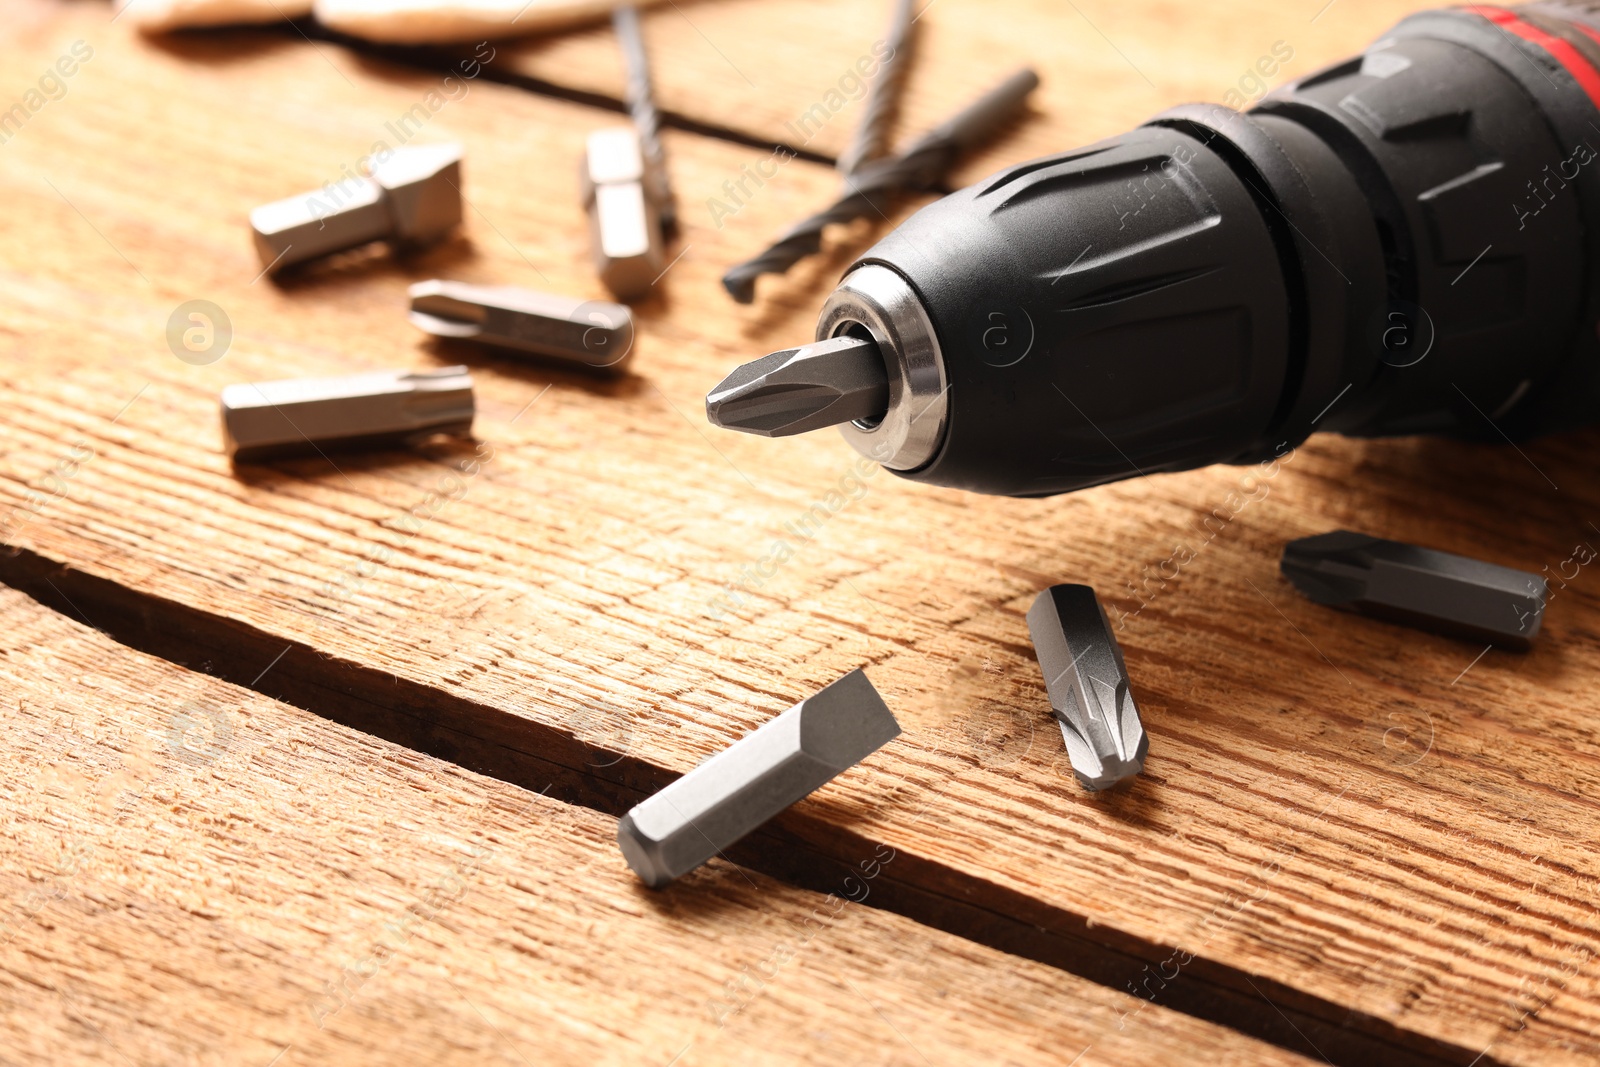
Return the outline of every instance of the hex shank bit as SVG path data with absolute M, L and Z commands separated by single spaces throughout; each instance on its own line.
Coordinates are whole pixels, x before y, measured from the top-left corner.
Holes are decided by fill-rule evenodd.
M 1090 586 L 1075 584 L 1054 585 L 1039 594 L 1026 617 L 1055 717 L 1059 721 L 1074 774 L 1085 788 L 1097 792 L 1140 773 L 1148 750 L 1148 738 L 1131 694 L 1125 663 L 1107 618 Z
M 460 165 L 462 150 L 459 144 L 401 147 L 364 161 L 367 173 L 328 183 L 321 189 L 257 207 L 249 214 L 255 245 L 265 270 L 275 273 L 308 260 L 380 240 L 390 240 L 401 246 L 420 246 L 439 240 L 461 222 Z
M 295 379 L 230 385 L 221 392 L 221 409 L 227 454 L 237 463 L 255 462 L 287 455 L 322 453 L 325 449 L 403 445 L 434 434 L 469 434 L 475 411 L 472 379 L 463 365 L 432 371 L 390 371 L 340 377 Z
M 587 301 L 510 286 L 484 286 L 434 279 L 410 286 L 410 322 L 437 337 L 475 341 L 486 345 L 558 359 L 596 369 L 620 371 L 631 354 L 635 325 L 628 307 L 607 301 Z
M 618 824 L 618 843 L 627 863 L 647 886 L 660 887 L 689 872 L 896 737 L 901 728 L 864 673 L 858 668 L 781 714 L 634 807 Z
M 1526 649 L 1541 627 L 1548 586 L 1543 576 L 1453 554 L 1346 530 L 1340 530 L 1292 541 L 1285 546 L 1280 565 L 1283 575 L 1303 594 L 1314 602 L 1457 637 L 1492 643 L 1505 648 Z

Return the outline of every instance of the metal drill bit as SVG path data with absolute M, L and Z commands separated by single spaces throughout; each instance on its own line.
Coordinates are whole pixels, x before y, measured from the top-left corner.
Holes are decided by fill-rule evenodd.
M 472 340 L 488 345 L 550 357 L 598 369 L 621 370 L 630 357 L 634 336 L 634 322 L 628 307 L 605 301 L 587 301 L 515 287 L 494 287 L 432 279 L 409 287 L 411 323 L 437 337 Z
M 591 241 L 596 268 L 603 282 L 621 300 L 644 298 L 664 267 L 664 240 L 657 207 L 646 191 L 646 173 L 638 134 L 631 126 L 596 131 L 588 137 L 583 172 L 584 203 L 591 222 Z
M 222 390 L 221 407 L 226 451 L 235 462 L 244 463 L 304 453 L 320 454 L 324 449 L 405 445 L 434 434 L 469 434 L 475 411 L 472 381 L 466 367 L 458 366 L 432 371 L 391 371 L 340 377 L 295 379 L 231 385 Z
M 1526 649 L 1540 630 L 1548 585 L 1542 576 L 1444 552 L 1345 530 L 1290 541 L 1285 547 L 1280 565 L 1283 574 L 1298 590 L 1314 602 L 1393 621 L 1423 629 L 1515 649 Z
M 1048 588 L 1037 597 L 1026 618 L 1054 713 L 1059 722 L 1074 774 L 1086 789 L 1098 792 L 1142 771 L 1149 740 L 1131 694 L 1126 665 L 1107 618 L 1090 586 L 1064 583 Z
M 867 677 L 858 668 L 784 712 L 641 803 L 619 821 L 617 841 L 628 864 L 646 885 L 658 888 L 691 871 L 899 735 L 899 725 Z
M 399 147 L 380 160 L 375 155 L 364 162 L 368 175 L 349 177 L 315 191 L 258 207 L 251 212 L 250 221 L 258 254 L 266 270 L 276 272 L 311 259 L 378 240 L 391 240 L 400 245 L 419 246 L 438 241 L 461 222 L 460 165 L 462 150 L 459 144 Z
M 889 404 L 887 371 L 877 346 L 870 340 L 843 336 L 772 353 L 738 367 L 706 396 L 706 413 L 713 425 L 768 437 L 783 437 L 855 420 L 882 417 Z
M 918 139 L 901 154 L 865 164 L 845 181 L 849 192 L 826 209 L 794 225 L 763 253 L 726 271 L 722 279 L 725 288 L 737 302 L 751 303 L 756 279 L 766 273 L 784 273 L 799 260 L 820 250 L 822 233 L 828 225 L 871 215 L 883 216 L 891 199 L 899 192 L 930 188 L 944 177 L 960 153 L 993 135 L 1015 114 L 1038 83 L 1036 72 L 1023 68 L 955 116 Z
M 655 103 L 647 51 L 644 45 L 637 8 L 632 5 L 621 5 L 613 11 L 613 25 L 624 55 L 626 70 L 625 98 L 637 132 L 646 169 L 646 191 L 654 200 L 664 234 L 674 234 L 677 224 L 676 203 L 666 166 L 660 134 L 661 118 Z
M 887 150 L 889 128 L 895 116 L 909 65 L 909 53 L 916 19 L 912 16 L 916 0 L 895 0 L 889 32 L 884 39 L 889 51 L 869 89 L 862 116 L 849 145 L 837 160 L 837 170 L 846 175 L 853 175 L 868 161 L 881 157 Z

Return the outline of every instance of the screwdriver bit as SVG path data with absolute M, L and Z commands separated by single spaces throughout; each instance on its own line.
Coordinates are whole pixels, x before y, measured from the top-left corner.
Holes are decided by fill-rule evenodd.
M 515 287 L 494 287 L 432 279 L 409 287 L 411 323 L 437 337 L 472 340 L 488 345 L 550 357 L 599 369 L 620 371 L 630 358 L 634 336 L 634 322 L 628 307 L 605 301 L 587 301 Z
M 1090 586 L 1063 583 L 1041 592 L 1027 614 L 1027 621 L 1054 713 L 1060 724 L 1068 755 L 1076 777 L 1087 790 L 1100 791 L 1141 772 L 1148 749 L 1148 738 L 1131 694 L 1125 663 L 1106 616 Z
M 439 240 L 463 220 L 460 186 L 461 146 L 457 144 L 399 147 L 382 160 L 373 155 L 365 163 L 366 175 L 353 175 L 317 190 L 257 207 L 250 216 L 256 248 L 265 269 L 274 273 L 308 260 L 383 239 L 404 246 L 420 246 Z
M 706 396 L 707 419 L 714 425 L 767 437 L 783 437 L 854 420 L 881 416 L 888 406 L 889 387 L 886 368 L 875 344 L 869 340 L 843 336 L 775 352 L 736 368 Z
M 432 371 L 391 371 L 339 377 L 294 379 L 230 385 L 220 394 L 226 452 L 238 464 L 304 453 L 320 454 L 324 449 L 404 445 L 434 434 L 469 434 L 475 411 L 472 379 L 464 366 L 455 366 Z
M 1457 637 L 1481 641 L 1512 649 L 1527 649 L 1541 627 L 1548 586 L 1543 576 L 1453 554 L 1345 530 L 1295 540 L 1286 545 L 1280 562 L 1283 575 L 1303 594 L 1314 602 Z
M 858 668 L 781 714 L 634 807 L 618 824 L 618 843 L 627 863 L 647 886 L 659 888 L 699 866 L 897 736 L 901 728 L 865 674 Z
M 604 284 L 621 300 L 643 299 L 665 266 L 664 239 L 658 206 L 649 191 L 643 151 L 637 131 L 629 126 L 595 131 L 588 137 L 582 176 L 584 204 L 590 220 L 592 249 L 597 271 Z

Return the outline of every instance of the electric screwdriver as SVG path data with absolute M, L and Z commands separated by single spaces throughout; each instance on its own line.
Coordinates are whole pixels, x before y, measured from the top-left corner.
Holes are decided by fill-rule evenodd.
M 1466 6 L 1408 16 L 1361 55 L 1274 90 L 1246 113 L 1217 105 L 1181 105 L 1116 138 L 1016 165 L 921 209 L 853 263 L 821 310 L 814 341 L 739 367 L 706 398 L 711 422 L 774 437 L 837 424 L 855 449 L 911 479 L 994 494 L 1041 497 L 1148 473 L 1268 460 L 1320 430 L 1365 437 L 1422 434 L 1509 441 L 1595 422 L 1600 411 L 1600 164 L 1600 2 L 1537 2 L 1514 8 Z

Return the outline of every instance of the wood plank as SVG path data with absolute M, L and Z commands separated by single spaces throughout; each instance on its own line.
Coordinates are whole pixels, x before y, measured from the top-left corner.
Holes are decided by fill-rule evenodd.
M 1407 13 L 1440 5 L 1422 0 L 1294 0 L 1234 0 L 1201 8 L 1168 0 L 1094 0 L 1065 4 L 1042 0 L 1012 0 L 1003 5 L 939 0 L 922 6 L 897 137 L 902 141 L 942 121 L 1019 65 L 1032 64 L 1043 78 L 1029 119 L 1004 140 L 960 165 L 954 184 L 966 184 L 1011 162 L 1084 144 L 1121 132 L 1176 104 L 1195 101 L 1243 102 L 1273 86 L 1359 52 Z M 887 31 L 889 0 L 707 0 L 658 6 L 643 17 L 661 108 L 683 118 L 835 157 L 847 144 L 860 113 L 864 92 L 849 75 L 859 59 L 872 71 L 873 46 Z M 608 25 L 583 31 L 507 43 L 505 69 L 565 88 L 622 99 L 624 69 Z M 1271 56 L 1293 54 L 1280 68 Z
M 938 1062 L 1046 1064 L 1088 1049 L 1081 1063 L 1156 1061 L 1202 1052 L 1232 1064 L 1287 1065 L 1307 1060 L 1163 1008 L 1138 1012 L 1138 999 L 885 913 L 723 866 L 702 894 L 666 898 L 641 887 L 616 852 L 615 821 L 418 754 L 244 690 L 129 650 L 11 590 L 0 590 L 0 746 L 7 764 L 1 837 L 0 1036 L 8 1060 L 58 1063 L 668 1063 L 905 1063 L 925 1055 Z M 893 865 L 888 851 L 863 858 L 862 878 Z
M 1 247 L 0 516 L 12 515 L 0 578 L 210 672 L 261 687 L 391 737 L 615 812 L 845 670 L 865 664 L 908 729 L 904 738 L 734 854 L 796 880 L 824 881 L 882 843 L 901 857 L 873 891 L 876 902 L 1293 1045 L 1299 1028 L 1336 1062 L 1409 1055 L 1485 1063 L 1583 1063 L 1596 1046 L 1593 776 L 1596 603 L 1587 569 L 1558 595 L 1538 649 L 1518 658 L 1327 613 L 1295 599 L 1274 570 L 1283 539 L 1346 524 L 1536 569 L 1566 560 L 1598 510 L 1583 484 L 1595 435 L 1574 435 L 1527 451 L 1557 493 L 1515 451 L 1440 443 L 1314 441 L 1268 479 L 1221 467 L 1041 501 L 985 500 L 864 472 L 863 489 L 732 613 L 715 602 L 830 490 L 855 491 L 853 456 L 830 434 L 778 443 L 713 434 L 698 414 L 701 393 L 733 361 L 808 334 L 816 283 L 845 258 L 809 266 L 759 309 L 732 309 L 715 285 L 733 238 L 689 217 L 683 258 L 644 308 L 636 375 L 607 385 L 544 368 L 422 348 L 399 314 L 406 282 L 435 273 L 600 295 L 587 267 L 572 161 L 598 113 L 481 83 L 434 115 L 426 132 L 467 142 L 468 236 L 406 264 L 359 257 L 281 288 L 257 283 L 242 218 L 251 205 L 335 176 L 438 79 L 253 34 L 153 44 L 67 11 L 7 45 L 5 70 L 39 70 L 79 35 L 92 37 L 97 57 L 5 147 L 0 176 L 20 238 Z M 465 478 L 459 452 L 345 457 L 231 474 L 218 447 L 214 396 L 226 382 L 444 360 L 474 362 L 490 459 Z M 1021 616 L 1036 589 L 1057 580 L 1091 580 L 1127 618 L 1121 637 L 1153 740 L 1149 774 L 1125 793 L 1088 798 L 1069 779 Z M 234 348 L 216 365 L 192 368 L 167 351 L 163 327 L 176 304 L 201 296 L 229 309 Z M 691 202 L 735 172 L 750 150 L 682 135 L 671 142 L 676 179 Z M 772 229 L 833 187 L 826 169 L 797 162 L 749 208 L 751 225 Z M 669 897 L 690 900 L 728 874 L 718 863 Z M 1155 578 L 1180 544 L 1195 551 L 1176 577 Z M 1217 507 L 1236 512 L 1213 537 L 1202 522 Z

